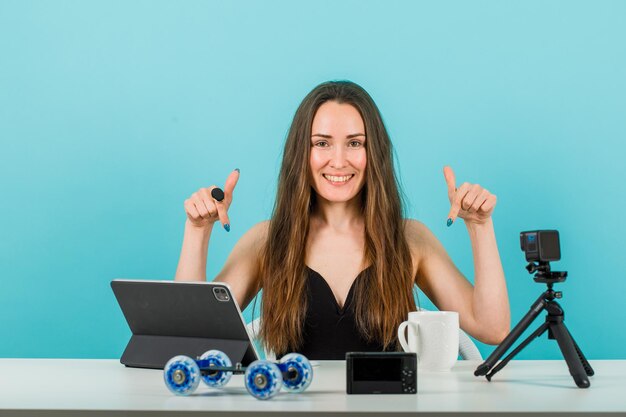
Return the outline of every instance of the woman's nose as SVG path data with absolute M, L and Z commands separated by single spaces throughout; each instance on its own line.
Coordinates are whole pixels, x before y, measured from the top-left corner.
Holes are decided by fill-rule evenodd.
M 331 162 L 331 166 L 335 168 L 340 168 L 344 167 L 347 163 L 346 162 L 346 156 L 347 158 L 346 149 L 342 146 L 337 146 L 334 150 L 332 155 Z

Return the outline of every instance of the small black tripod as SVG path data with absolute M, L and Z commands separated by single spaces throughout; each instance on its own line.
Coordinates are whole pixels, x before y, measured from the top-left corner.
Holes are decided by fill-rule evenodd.
M 489 357 L 474 372 L 475 377 L 485 375 L 490 382 L 494 374 L 501 370 L 510 360 L 533 340 L 539 337 L 547 330 L 549 339 L 556 339 L 571 374 L 578 388 L 588 388 L 590 384 L 588 377 L 594 375 L 594 371 L 564 324 L 564 309 L 554 300 L 562 298 L 562 293 L 553 290 L 553 285 L 560 282 L 564 282 L 567 276 L 567 272 L 551 272 L 549 262 L 540 262 L 536 264 L 531 262 L 526 268 L 531 273 L 538 271 L 534 278 L 535 282 L 546 283 L 548 288 L 535 302 L 527 313 Z M 547 311 L 546 321 L 507 356 L 494 367 L 499 358 L 513 345 L 520 336 L 543 310 Z

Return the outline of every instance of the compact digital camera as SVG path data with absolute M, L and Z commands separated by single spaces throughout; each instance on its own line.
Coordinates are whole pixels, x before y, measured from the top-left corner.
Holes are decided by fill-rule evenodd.
M 395 352 L 346 352 L 347 394 L 415 394 L 417 390 L 417 357 L 415 353 Z

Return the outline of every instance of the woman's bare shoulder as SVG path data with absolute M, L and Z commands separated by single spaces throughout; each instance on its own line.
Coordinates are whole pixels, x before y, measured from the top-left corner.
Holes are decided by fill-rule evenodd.
M 404 219 L 405 225 L 405 234 L 407 241 L 410 245 L 421 245 L 426 244 L 432 239 L 433 235 L 429 228 L 423 223 L 417 220 L 413 219 Z
M 270 224 L 270 220 L 265 220 L 255 224 L 249 229 L 248 233 L 250 233 L 254 236 L 260 238 L 265 238 L 267 235 L 269 228 Z
M 238 269 L 247 264 L 249 268 L 254 268 L 258 263 L 259 257 L 267 236 L 269 221 L 262 221 L 254 225 L 246 231 L 236 243 L 234 247 L 226 261 L 224 268 L 220 274 L 220 276 L 228 274 L 232 270 Z
M 265 242 L 267 238 L 269 228 L 270 220 L 266 220 L 255 224 L 242 236 L 239 243 L 245 248 L 249 250 L 253 250 L 258 253 L 259 250 Z
M 421 259 L 426 255 L 438 250 L 441 245 L 438 239 L 428 227 L 423 223 L 414 219 L 405 219 L 405 236 L 414 258 Z
M 405 219 L 405 233 L 407 244 L 408 244 L 415 267 L 415 271 L 416 276 L 423 260 L 427 259 L 432 252 L 438 245 L 438 240 L 425 224 L 415 219 Z

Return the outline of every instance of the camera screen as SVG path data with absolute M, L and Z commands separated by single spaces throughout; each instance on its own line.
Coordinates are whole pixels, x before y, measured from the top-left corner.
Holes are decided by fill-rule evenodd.
M 353 358 L 353 373 L 354 381 L 400 381 L 401 377 L 402 358 Z

